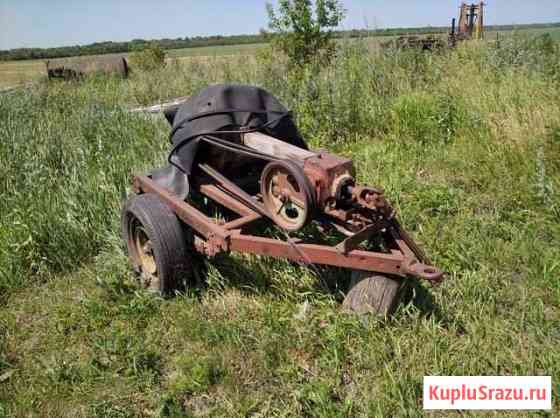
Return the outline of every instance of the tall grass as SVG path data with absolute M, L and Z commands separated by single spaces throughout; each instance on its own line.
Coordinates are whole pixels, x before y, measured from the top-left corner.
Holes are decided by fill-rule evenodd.
M 242 265 L 220 261 L 210 267 L 210 289 L 216 291 L 200 305 L 179 300 L 164 306 L 125 298 L 125 307 L 110 309 L 97 300 L 82 303 L 64 321 L 76 321 L 113 342 L 112 351 L 82 333 L 79 342 L 116 360 L 106 373 L 125 371 L 139 393 L 149 393 L 147 402 L 163 402 L 162 411 L 178 409 L 185 392 L 197 399 L 217 387 L 222 388 L 211 398 L 226 402 L 216 410 L 228 416 L 250 412 L 252 402 L 271 414 L 393 416 L 418 414 L 419 380 L 423 374 L 560 374 L 557 348 L 560 325 L 560 197 L 560 50 L 554 42 L 513 38 L 496 45 L 475 42 L 462 44 L 457 50 L 431 54 L 409 51 L 371 52 L 364 43 L 343 44 L 331 66 L 288 72 L 284 62 L 261 52 L 256 58 L 234 57 L 176 62 L 158 72 L 133 74 L 129 80 L 94 78 L 82 84 L 62 83 L 40 84 L 30 91 L 0 97 L 0 291 L 7 302 L 13 291 L 90 266 L 96 256 L 97 277 L 122 277 L 125 261 L 117 247 L 120 199 L 128 187 L 131 174 L 165 163 L 168 129 L 161 119 L 127 113 L 126 108 L 193 93 L 214 82 L 255 83 L 273 92 L 293 111 L 304 135 L 313 147 L 324 147 L 355 159 L 360 181 L 384 187 L 407 226 L 424 245 L 437 264 L 450 273 L 450 279 L 430 296 L 419 286 L 413 303 L 400 308 L 392 328 L 364 325 L 338 314 L 327 296 L 314 294 L 313 277 L 297 280 L 303 273 L 286 263 L 244 257 Z M 311 319 L 309 336 L 291 316 L 303 301 L 321 301 Z M 183 355 L 157 348 L 180 343 L 185 338 L 193 342 Z M 79 371 L 75 386 L 87 388 L 92 370 Z M 40 372 L 29 372 L 19 382 L 42 384 Z M 105 335 L 107 320 L 129 337 Z M 146 326 L 147 317 L 131 313 L 135 308 L 161 319 Z M 254 374 L 231 366 L 230 360 L 245 361 Z M 119 328 L 125 317 L 138 326 L 131 331 Z M 103 416 L 107 404 L 99 402 L 91 407 Z M 28 397 L 21 392 L 21 410 L 29 410 Z M 166 390 L 164 400 L 153 399 L 153 391 Z M 162 333 L 160 321 L 171 320 L 170 329 Z M 206 353 L 196 365 L 187 357 Z M 258 291 L 248 297 L 241 295 L 248 287 Z M 262 289 L 273 297 L 255 299 Z M 127 354 L 127 337 L 135 340 Z M 166 366 L 175 370 L 168 380 Z M 147 367 L 134 369 L 137 360 Z M 241 380 L 248 388 L 235 389 Z M 5 362 L 0 354 L 0 376 Z M 69 386 L 55 377 L 65 391 Z M 48 316 L 60 319 L 60 311 Z M 50 343 L 63 344 L 54 336 Z M 255 380 L 262 386 L 249 388 Z
M 456 51 L 439 55 L 405 51 L 390 51 L 381 55 L 368 53 L 367 44 L 351 43 L 342 48 L 334 64 L 322 69 L 310 67 L 295 74 L 285 71 L 284 65 L 265 56 L 248 64 L 245 58 L 228 58 L 205 62 L 175 63 L 160 72 L 138 73 L 128 80 L 98 78 L 84 84 L 41 84 L 30 93 L 4 96 L 0 99 L 1 125 L 0 155 L 2 160 L 2 276 L 0 286 L 5 289 L 20 285 L 30 276 L 35 280 L 47 274 L 70 270 L 97 253 L 102 245 L 104 235 L 114 231 L 120 198 L 133 171 L 163 163 L 167 146 L 165 124 L 127 113 L 127 107 L 194 93 L 208 84 L 220 82 L 237 82 L 261 85 L 280 97 L 294 111 L 304 135 L 316 146 L 336 146 L 361 141 L 361 144 L 394 142 L 420 166 L 423 158 L 431 159 L 434 147 L 440 149 L 433 164 L 446 165 L 445 155 L 458 148 L 457 144 L 487 153 L 481 158 L 503 157 L 502 148 L 516 160 L 514 168 L 507 165 L 504 169 L 529 169 L 528 164 L 555 164 L 550 154 L 554 129 L 560 126 L 557 93 L 558 49 L 545 40 L 528 42 L 513 39 L 499 49 L 477 44 L 466 44 Z M 550 195 L 555 180 L 549 169 L 542 180 L 541 194 Z M 536 200 L 533 190 L 524 190 L 513 194 L 526 196 L 519 201 Z M 488 175 L 477 162 L 470 162 L 482 172 L 477 177 Z M 551 202 L 550 211 L 557 210 L 557 202 Z M 523 173 L 534 177 L 536 168 Z

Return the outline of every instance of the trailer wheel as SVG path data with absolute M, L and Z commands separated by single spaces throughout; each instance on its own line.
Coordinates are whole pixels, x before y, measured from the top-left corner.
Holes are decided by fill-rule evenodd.
M 124 204 L 121 216 L 121 232 L 126 245 L 130 261 L 135 272 L 139 275 L 141 284 L 145 288 L 165 295 L 170 293 L 181 285 L 188 283 L 192 275 L 190 247 L 193 239 L 192 231 L 183 226 L 174 213 L 163 201 L 153 194 L 144 194 L 131 197 Z
M 349 290 L 343 302 L 343 309 L 354 312 L 358 314 L 375 314 L 384 317 L 390 316 L 394 311 L 400 299 L 401 280 L 363 271 L 352 271 L 352 276 Z

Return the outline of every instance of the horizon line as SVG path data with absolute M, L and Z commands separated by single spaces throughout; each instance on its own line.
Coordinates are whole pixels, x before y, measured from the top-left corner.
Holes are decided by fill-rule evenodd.
M 0 52 L 7 52 L 16 50 L 35 49 L 45 50 L 72 47 L 85 47 L 97 44 L 118 43 L 131 43 L 135 41 L 154 42 L 166 40 L 191 39 L 199 38 L 205 39 L 216 37 L 231 38 L 241 36 L 263 36 L 262 32 L 257 33 L 245 33 L 222 35 L 224 34 L 206 35 L 197 35 L 171 38 L 165 37 L 145 39 L 147 38 L 133 38 L 128 40 L 118 41 L 109 40 L 99 41 L 94 41 L 89 43 L 60 45 L 49 47 L 38 47 L 30 46 L 18 47 L 0 50 Z M 423 26 L 396 26 L 372 29 L 368 28 L 336 29 L 332 32 L 350 32 L 355 31 L 380 32 L 389 30 L 425 29 L 444 29 L 450 26 L 439 26 L 425 25 Z M 492 28 L 507 27 L 548 26 L 560 26 L 560 21 L 552 21 L 550 22 L 518 23 L 495 24 L 485 25 L 485 28 L 492 30 Z M 189 48 L 193 48 L 206 47 L 208 46 L 194 46 Z

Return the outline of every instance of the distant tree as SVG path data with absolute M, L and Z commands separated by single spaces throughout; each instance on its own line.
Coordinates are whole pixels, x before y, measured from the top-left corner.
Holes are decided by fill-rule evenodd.
M 157 44 L 152 42 L 142 49 L 129 54 L 129 59 L 130 65 L 132 69 L 140 69 L 145 71 L 149 71 L 157 69 L 162 67 L 165 63 L 165 51 Z
M 266 5 L 269 18 L 269 27 L 275 35 L 272 39 L 273 45 L 283 51 L 288 57 L 292 65 L 304 65 L 314 60 L 318 60 L 322 62 L 329 60 L 334 50 L 333 31 L 343 19 L 346 13 L 339 0 L 280 0 L 277 11 L 270 3 Z

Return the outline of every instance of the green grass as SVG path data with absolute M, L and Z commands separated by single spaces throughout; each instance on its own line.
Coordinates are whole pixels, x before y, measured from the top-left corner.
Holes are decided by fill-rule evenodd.
M 259 49 L 266 45 L 259 43 L 257 44 L 233 45 L 204 47 L 177 49 L 168 51 L 167 56 L 170 58 L 197 57 L 201 56 L 205 57 L 239 55 L 252 55 Z
M 560 75 L 558 47 L 511 38 L 497 50 L 491 44 L 471 43 L 441 54 L 421 54 L 411 51 L 374 54 L 363 43 L 346 44 L 331 66 L 290 75 L 281 61 L 240 57 L 180 61 L 156 73 L 136 73 L 128 80 L 96 78 L 83 83 L 39 83 L 32 90 L 0 96 L 0 301 L 0 416 L 74 417 L 193 416 L 424 416 L 420 399 L 423 375 L 553 375 L 554 386 L 560 382 L 560 196 Z M 128 107 L 192 93 L 213 82 L 253 83 L 269 89 L 293 110 L 303 134 L 314 147 L 324 147 L 354 159 L 360 181 L 385 188 L 405 224 L 450 278 L 437 289 L 416 283 L 393 318 L 386 323 L 341 313 L 340 303 L 348 283 L 348 272 L 324 268 L 319 278 L 306 269 L 283 261 L 242 255 L 206 260 L 207 286 L 167 300 L 156 298 L 136 288 L 118 237 L 119 211 L 122 196 L 128 189 L 131 174 L 165 163 L 168 129 L 164 120 L 127 113 Z M 557 394 L 554 399 L 555 412 L 560 406 Z
M 559 41 L 560 41 L 560 28 L 556 27 L 557 28 L 545 28 L 528 30 L 528 31 L 531 35 L 536 36 L 542 35 L 547 33 L 551 35 L 554 40 Z
M 33 82 L 38 81 L 41 77 L 46 75 L 44 60 L 30 60 L 26 61 L 0 62 L 0 90 L 4 88 L 9 88 L 29 82 Z M 178 60 L 197 58 L 205 59 L 215 57 L 228 57 L 240 55 L 244 56 L 253 55 L 267 44 L 256 44 L 216 46 L 189 48 L 171 50 L 167 51 L 167 56 L 169 60 L 180 59 Z M 547 33 L 551 35 L 554 40 L 560 41 L 560 28 L 554 28 L 531 29 L 522 29 L 513 32 L 509 31 L 504 31 L 500 32 L 500 36 L 510 37 L 513 33 L 524 36 L 538 36 Z M 396 37 L 392 36 L 379 36 L 367 38 L 367 43 L 371 49 L 378 50 L 380 44 Z M 491 31 L 486 33 L 486 38 L 490 40 L 494 40 L 498 33 Z M 347 42 L 347 40 L 341 40 L 341 44 Z M 85 58 L 88 59 L 96 58 L 95 56 Z M 118 54 L 126 56 L 128 54 Z
M 31 82 L 38 82 L 42 77 L 46 77 L 46 69 L 45 64 L 46 60 L 26 60 L 24 61 L 8 61 L 0 62 L 0 89 L 9 88 Z M 180 49 L 167 51 L 166 55 L 169 61 L 176 59 L 182 60 L 191 58 L 200 59 L 205 59 L 213 57 L 225 57 L 241 55 L 254 55 L 264 44 L 250 44 L 246 45 L 218 46 Z M 85 57 L 79 57 L 73 59 L 95 59 L 96 56 L 87 56 Z M 119 54 L 118 55 L 126 56 L 129 54 Z

